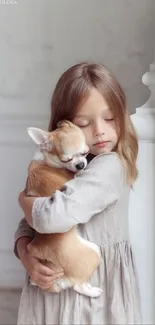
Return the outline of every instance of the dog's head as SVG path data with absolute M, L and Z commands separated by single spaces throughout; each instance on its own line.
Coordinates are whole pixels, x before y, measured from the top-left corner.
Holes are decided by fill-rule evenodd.
M 65 168 L 74 172 L 76 172 L 83 169 L 87 167 L 87 162 L 86 157 L 89 151 L 84 134 L 81 129 L 69 121 L 65 120 L 59 122 L 57 126 L 58 126 L 56 130 L 52 132 L 47 132 L 43 130 L 36 128 L 32 127 L 28 128 L 28 132 L 31 137 L 36 144 L 40 146 L 40 149 L 44 156 L 45 160 L 48 165 L 57 167 L 58 168 Z

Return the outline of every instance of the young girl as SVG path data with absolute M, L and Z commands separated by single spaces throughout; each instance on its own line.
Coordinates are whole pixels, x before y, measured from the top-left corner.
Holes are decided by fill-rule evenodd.
M 79 126 L 84 132 L 90 151 L 86 170 L 79 172 L 75 178 L 67 183 L 65 192 L 56 191 L 52 198 L 34 198 L 28 197 L 22 192 L 19 197 L 19 202 L 25 214 L 26 219 L 22 219 L 15 235 L 15 252 L 27 270 L 27 275 L 20 302 L 18 318 L 18 324 L 62 324 L 66 325 L 73 324 L 85 324 L 89 325 L 108 324 L 141 324 L 140 300 L 135 267 L 128 231 L 128 213 L 129 191 L 137 175 L 136 163 L 137 151 L 137 138 L 126 108 L 125 96 L 119 84 L 104 66 L 96 64 L 81 63 L 70 68 L 63 74 L 58 82 L 54 91 L 51 106 L 51 117 L 49 125 L 49 131 L 55 130 L 60 120 L 67 119 Z M 53 271 L 44 266 L 36 259 L 30 257 L 27 251 L 27 245 L 34 236 L 35 230 L 42 233 L 54 233 L 67 231 L 76 224 L 82 236 L 88 240 L 97 244 L 100 248 L 102 259 L 101 264 L 90 280 L 91 284 L 103 289 L 102 295 L 97 298 L 91 298 L 78 293 L 71 288 L 63 291 L 59 294 L 53 293 L 48 293 L 43 290 L 49 287 L 51 282 L 63 276 L 63 270 Z M 29 275 L 37 285 L 33 287 L 29 281 Z

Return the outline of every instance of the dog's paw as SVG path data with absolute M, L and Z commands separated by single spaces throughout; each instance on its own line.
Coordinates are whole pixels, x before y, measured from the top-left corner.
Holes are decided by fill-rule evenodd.
M 31 280 L 33 279 L 29 278 L 29 281 L 31 285 L 36 286 L 38 285 L 33 281 Z
M 97 287 L 92 287 L 90 294 L 92 294 L 89 296 L 94 297 L 99 297 L 103 292 L 103 290 L 101 288 Z
M 79 293 L 93 298 L 98 297 L 103 293 L 103 290 L 101 288 L 97 287 L 90 286 L 92 285 L 88 283 L 86 283 L 79 285 L 75 285 L 74 288 L 75 291 Z

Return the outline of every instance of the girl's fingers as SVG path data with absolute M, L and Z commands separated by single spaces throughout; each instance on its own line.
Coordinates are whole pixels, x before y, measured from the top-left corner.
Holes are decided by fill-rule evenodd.
M 45 287 L 49 287 L 57 280 L 62 278 L 64 274 L 62 274 L 58 275 L 58 274 L 54 276 L 46 276 L 39 274 L 37 277 L 37 279 L 34 279 L 34 281 L 38 286 Z
M 63 269 L 57 269 L 53 270 L 49 268 L 42 264 L 40 264 L 38 271 L 39 272 L 44 275 L 49 276 L 51 276 L 57 274 L 61 274 L 63 273 Z
M 42 283 L 38 285 L 41 289 L 46 290 L 50 288 L 56 281 L 57 280 L 53 281 L 47 284 L 42 284 Z
M 50 286 L 46 286 L 38 285 L 40 289 L 45 290 L 46 290 L 50 288 Z

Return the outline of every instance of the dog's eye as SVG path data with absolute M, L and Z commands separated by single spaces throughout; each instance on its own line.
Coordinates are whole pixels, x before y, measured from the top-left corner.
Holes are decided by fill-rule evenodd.
M 72 157 L 71 159 L 63 160 L 61 158 L 61 162 L 66 163 L 70 162 L 71 160 L 72 162 Z
M 90 152 L 88 151 L 84 153 L 81 154 L 84 156 L 85 156 Z

